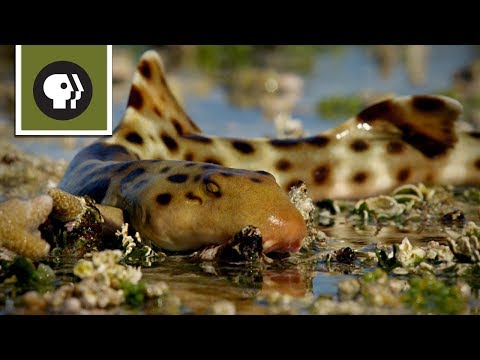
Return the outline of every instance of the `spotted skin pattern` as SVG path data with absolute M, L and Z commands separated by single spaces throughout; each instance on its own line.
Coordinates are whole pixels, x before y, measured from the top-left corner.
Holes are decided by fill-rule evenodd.
M 299 181 L 306 182 L 311 198 L 353 199 L 384 193 L 404 183 L 450 184 L 459 185 L 480 183 L 480 134 L 456 132 L 455 123 L 463 108 L 456 100 L 443 96 L 423 95 L 392 98 L 372 105 L 336 128 L 315 136 L 297 139 L 275 139 L 259 138 L 241 139 L 204 135 L 178 103 L 167 84 L 161 60 L 155 51 L 147 51 L 141 58 L 134 75 L 127 107 L 123 119 L 112 135 L 81 150 L 72 161 L 60 185 L 62 189 L 77 195 L 89 195 L 100 203 L 122 208 L 128 221 L 145 238 L 168 250 L 193 250 L 205 245 L 225 243 L 244 227 L 250 224 L 259 227 L 263 237 L 264 252 L 289 252 L 298 250 L 306 233 L 305 222 L 285 193 Z

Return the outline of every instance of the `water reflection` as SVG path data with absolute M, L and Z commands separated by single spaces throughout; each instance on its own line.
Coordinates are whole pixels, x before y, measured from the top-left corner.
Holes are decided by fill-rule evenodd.
M 264 301 L 273 303 L 277 298 L 282 297 L 300 300 L 313 299 L 313 279 L 316 272 L 301 265 L 293 266 L 277 262 L 273 265 L 258 264 L 252 264 L 244 266 L 220 265 L 210 262 L 193 264 L 184 258 L 172 257 L 164 261 L 158 267 L 144 269 L 144 279 L 148 281 L 166 281 L 173 293 L 182 299 L 187 310 L 197 314 L 207 313 L 213 303 L 223 300 L 227 300 L 234 303 L 238 313 L 266 313 L 272 309 L 265 307 Z M 289 311 L 300 311 L 300 308 L 291 307 Z

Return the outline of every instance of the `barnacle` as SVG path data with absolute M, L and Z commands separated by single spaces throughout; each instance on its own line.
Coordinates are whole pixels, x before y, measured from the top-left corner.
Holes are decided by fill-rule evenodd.
M 338 301 L 320 297 L 311 304 L 310 311 L 315 314 L 387 314 L 394 310 L 396 314 L 419 313 L 438 313 L 451 314 L 464 313 L 466 306 L 466 294 L 469 286 L 461 282 L 453 284 L 445 282 L 430 273 L 420 277 L 416 276 L 407 280 L 389 277 L 386 272 L 378 268 L 372 272 L 365 273 L 362 277 L 346 279 L 338 285 Z
M 313 249 L 316 245 L 323 244 L 326 240 L 327 236 L 322 231 L 318 230 L 314 215 L 316 208 L 312 199 L 308 196 L 308 192 L 306 184 L 302 182 L 300 182 L 292 187 L 288 194 L 290 200 L 299 211 L 306 222 L 307 226 L 307 235 L 302 243 L 302 249 L 307 251 Z
M 393 218 L 404 213 L 406 209 L 405 205 L 399 203 L 392 197 L 384 195 L 380 195 L 380 196 L 368 198 L 367 199 L 358 201 L 355 206 L 355 212 L 361 216 L 366 220 L 370 217 L 370 214 L 375 214 L 378 219 L 383 219 L 381 218 L 389 219 Z
M 378 244 L 375 250 L 378 260 L 378 266 L 387 271 L 393 270 L 395 274 L 440 273 L 446 269 L 454 265 L 453 259 L 454 255 L 447 246 L 441 245 L 437 242 L 431 241 L 425 245 L 421 246 L 416 246 L 412 245 L 406 236 L 400 245 L 396 244 L 392 246 L 392 251 L 387 254 L 388 250 L 384 249 Z
M 455 255 L 459 261 L 476 263 L 480 262 L 480 244 L 479 240 L 480 236 L 480 227 L 473 222 L 468 222 L 460 235 L 455 233 L 452 231 L 448 231 L 449 236 L 447 238 L 448 243 L 451 250 Z

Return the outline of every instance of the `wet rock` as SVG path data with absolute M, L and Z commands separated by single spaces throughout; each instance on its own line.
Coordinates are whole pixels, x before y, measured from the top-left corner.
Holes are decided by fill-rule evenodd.
M 82 309 L 82 304 L 80 300 L 76 298 L 69 298 L 67 299 L 66 299 L 63 305 L 63 309 L 62 313 L 75 315 L 80 313 Z
M 324 244 L 327 237 L 322 231 L 318 230 L 314 214 L 316 209 L 312 199 L 308 196 L 308 192 L 306 184 L 299 180 L 290 190 L 288 194 L 290 200 L 299 211 L 306 222 L 307 228 L 307 235 L 302 243 L 302 249 L 305 251 L 309 251 L 322 244 Z
M 121 228 L 124 220 L 122 210 L 114 207 L 96 204 L 95 201 L 87 196 L 76 196 L 57 188 L 53 188 L 48 191 L 48 195 L 53 199 L 53 205 L 52 210 L 47 220 L 39 226 L 43 238 L 49 242 L 53 249 L 53 255 L 66 255 L 81 256 L 89 251 L 102 250 L 106 248 L 118 248 L 120 243 L 115 236 L 117 231 Z
M 5 247 L 0 247 L 0 260 L 10 261 L 8 262 L 10 262 L 14 260 L 14 259 L 17 255 L 16 253 L 10 250 Z
M 462 211 L 458 210 L 457 210 L 450 212 L 442 216 L 440 220 L 443 225 L 460 227 L 465 225 L 466 221 L 465 215 L 464 215 Z
M 339 262 L 347 264 L 352 264 L 357 258 L 355 253 L 354 250 L 349 247 L 345 247 L 335 251 L 335 259 Z
M 409 286 L 407 281 L 388 277 L 387 273 L 377 268 L 374 272 L 365 273 L 362 277 L 346 279 L 338 285 L 338 294 L 339 302 L 332 299 L 326 299 L 319 297 L 312 305 L 311 311 L 315 314 L 375 314 L 388 313 L 388 310 L 402 311 L 402 307 L 401 295 Z
M 207 311 L 207 314 L 216 315 L 235 315 L 236 313 L 236 309 L 235 304 L 227 300 L 220 300 L 211 305 Z
M 1 159 L 1 163 L 8 165 L 12 164 L 14 162 L 19 160 L 19 158 L 17 154 L 13 152 L 9 153 L 7 153 L 3 155 Z
M 189 258 L 194 261 L 206 261 L 230 263 L 241 263 L 257 261 L 262 258 L 263 248 L 262 238 L 258 228 L 251 226 L 247 226 L 234 236 L 234 237 L 230 242 L 221 245 L 209 246 L 192 254 Z
M 334 215 L 339 214 L 340 210 L 338 206 L 335 202 L 335 201 L 329 199 L 326 199 L 315 202 L 315 206 L 321 210 L 327 211 L 330 215 Z
M 40 228 L 42 235 L 53 246 L 55 255 L 65 254 L 66 255 L 81 256 L 89 251 L 96 250 L 102 250 L 106 247 L 102 240 L 102 230 L 103 218 L 99 211 L 95 206 L 95 202 L 87 196 L 83 197 L 75 196 L 57 188 L 49 189 L 49 194 L 53 200 L 53 207 L 52 212 L 47 222 L 43 224 Z
M 451 268 L 454 264 L 454 255 L 448 246 L 442 245 L 435 241 L 431 241 L 425 245 L 419 246 L 412 245 L 406 236 L 400 244 L 394 244 L 391 246 L 385 246 L 385 244 L 378 243 L 375 249 L 375 253 L 377 257 L 379 267 L 388 272 L 392 271 L 393 273 L 398 275 L 431 273 L 442 274 L 445 270 Z
M 31 291 L 26 292 L 23 296 L 23 303 L 30 311 L 35 312 L 42 312 L 46 309 L 47 305 L 47 301 L 45 299 L 39 292 L 31 290 L 33 291 Z

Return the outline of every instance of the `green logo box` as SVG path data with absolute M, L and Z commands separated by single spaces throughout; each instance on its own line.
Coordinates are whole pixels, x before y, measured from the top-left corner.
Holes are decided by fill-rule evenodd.
M 15 93 L 15 135 L 112 135 L 112 45 L 16 45 Z

